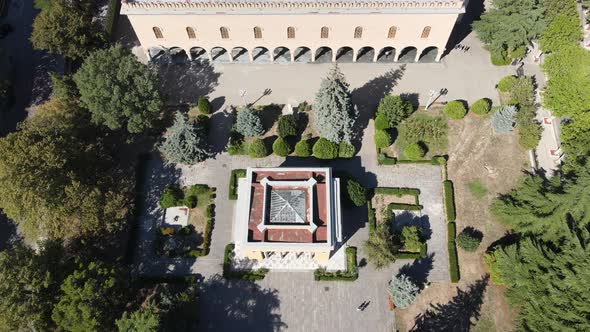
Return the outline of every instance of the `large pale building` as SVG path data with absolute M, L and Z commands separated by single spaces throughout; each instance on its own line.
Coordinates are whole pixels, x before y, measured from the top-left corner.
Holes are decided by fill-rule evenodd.
M 424 62 L 439 61 L 459 16 L 464 13 L 467 0 L 227 0 L 123 0 L 121 14 L 127 16 L 142 47 L 151 58 L 166 53 L 179 60 L 185 59 L 227 63 L 339 62 Z

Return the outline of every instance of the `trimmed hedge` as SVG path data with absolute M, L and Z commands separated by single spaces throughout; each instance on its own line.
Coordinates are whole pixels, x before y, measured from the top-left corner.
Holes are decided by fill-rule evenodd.
M 383 153 L 378 153 L 378 165 L 391 166 L 396 165 L 397 163 L 397 159 L 395 158 L 390 157 Z
M 445 180 L 443 183 L 443 190 L 445 210 L 447 219 L 447 222 L 454 222 L 456 219 L 456 215 L 454 199 L 453 183 L 449 180 Z
M 235 169 L 231 171 L 231 172 L 229 184 L 229 190 L 228 199 L 231 200 L 237 200 L 238 197 L 237 194 L 238 179 L 241 178 L 246 177 L 246 170 L 244 169 Z
M 447 232 L 448 230 L 448 243 L 449 263 L 450 275 L 451 281 L 455 283 L 460 280 L 460 271 L 458 263 L 458 258 L 456 246 L 455 242 L 456 230 L 456 226 L 454 222 L 449 222 Z
M 443 112 L 448 118 L 453 119 L 460 119 L 464 118 L 467 113 L 467 110 L 464 105 L 462 101 L 456 100 L 454 100 L 449 102 L 444 106 L 443 111 Z
M 432 164 L 432 160 L 397 160 L 397 163 L 400 164 Z
M 420 192 L 420 190 L 416 188 L 403 188 L 397 187 L 393 188 L 379 187 L 375 189 L 375 194 L 390 195 L 394 195 L 398 197 L 400 197 L 403 195 L 408 195 L 419 196 Z
M 431 164 L 434 165 L 438 165 L 442 166 L 446 165 L 447 161 L 447 158 L 444 156 L 434 156 L 431 161 Z
M 416 259 L 425 258 L 427 255 L 427 245 L 424 241 L 424 243 L 422 243 L 420 248 L 420 252 L 399 252 L 395 253 L 395 258 L 398 259 Z
M 246 271 L 231 271 L 231 261 L 235 255 L 234 252 L 235 244 L 231 243 L 225 246 L 223 265 L 223 277 L 227 279 L 238 279 L 252 281 L 256 281 L 263 280 L 268 272 L 268 269 L 261 269 Z
M 200 257 L 208 255 L 210 248 L 212 231 L 213 229 L 215 204 L 211 204 L 207 207 L 206 216 L 207 220 L 203 235 L 203 244 L 201 249 L 195 250 L 191 250 L 187 256 Z
M 388 210 L 403 210 L 414 211 L 418 211 L 423 209 L 423 207 L 422 205 L 412 204 L 392 203 L 388 205 Z
M 339 148 L 337 144 L 328 140 L 325 138 L 321 138 L 314 144 L 313 149 L 313 154 L 315 158 L 327 160 L 334 159 L 338 157 L 338 150 Z
M 325 268 L 319 268 L 314 271 L 314 280 L 319 281 L 354 281 L 358 279 L 357 254 L 357 247 L 347 247 L 345 250 L 347 261 L 347 267 L 346 271 L 327 272 Z
M 370 234 L 375 231 L 376 227 L 376 218 L 375 211 L 372 206 L 372 201 L 370 200 L 367 201 L 367 205 L 368 217 L 367 215 L 369 234 Z

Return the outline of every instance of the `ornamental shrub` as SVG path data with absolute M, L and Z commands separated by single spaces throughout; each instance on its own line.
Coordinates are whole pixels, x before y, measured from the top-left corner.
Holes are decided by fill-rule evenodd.
M 294 115 L 290 114 L 286 114 L 288 115 L 281 115 L 278 120 L 278 122 L 277 131 L 279 136 L 284 138 L 289 136 L 293 136 L 297 135 L 297 122 Z
M 184 195 L 183 191 L 179 187 L 175 186 L 167 186 L 163 192 L 159 202 L 161 208 L 166 209 L 172 207 L 181 205 L 181 202 Z
M 516 107 L 512 105 L 508 105 L 500 108 L 493 114 L 491 119 L 492 125 L 496 133 L 501 134 L 507 134 L 512 132 L 515 124 L 515 119 L 517 111 Z
M 388 291 L 395 306 L 401 309 L 404 309 L 411 305 L 416 299 L 419 292 L 419 288 L 406 274 L 402 274 L 397 276 L 393 276 L 389 283 L 388 287 Z
M 238 112 L 237 117 L 235 129 L 245 137 L 252 137 L 259 136 L 264 134 L 264 129 L 259 112 L 251 109 L 252 108 L 245 108 Z
M 410 116 L 413 111 L 413 108 L 410 102 L 404 100 L 399 96 L 392 95 L 388 95 L 381 100 L 377 110 L 377 116 L 381 115 L 387 119 L 388 123 L 388 128 L 376 128 L 379 129 L 383 129 L 392 128 Z
M 467 251 L 472 252 L 476 251 L 480 244 L 482 239 L 481 232 L 477 231 L 470 227 L 463 230 L 456 238 L 456 242 L 458 246 Z
M 375 132 L 374 141 L 377 148 L 385 148 L 390 146 L 392 142 L 391 143 L 391 138 L 390 134 L 386 131 L 382 130 L 376 130 Z
M 197 107 L 200 113 L 206 115 L 211 113 L 211 107 L 209 101 L 207 97 L 199 97 L 197 103 Z
M 485 98 L 481 98 L 473 103 L 470 108 L 469 111 L 472 113 L 479 115 L 484 115 L 489 113 L 491 109 L 491 102 L 489 99 Z
M 291 148 L 289 144 L 281 137 L 278 137 L 273 143 L 272 148 L 275 155 L 284 157 L 288 156 L 291 152 Z
M 387 118 L 384 114 L 378 114 L 375 119 L 375 129 L 379 130 L 383 130 L 391 128 L 391 127 Z
M 198 199 L 196 195 L 188 195 L 184 197 L 183 201 L 183 205 L 187 206 L 189 208 L 195 208 L 197 205 Z
M 425 148 L 419 143 L 415 143 L 408 145 L 403 151 L 406 158 L 410 160 L 419 160 L 423 158 L 426 152 Z
M 446 116 L 451 119 L 461 119 L 466 116 L 467 110 L 462 101 L 456 100 L 447 103 L 444 107 L 443 111 Z
M 422 247 L 422 242 L 420 236 L 420 229 L 416 226 L 403 226 L 401 234 L 401 241 L 405 250 L 416 252 L 420 251 L 421 245 Z
M 506 49 L 501 51 L 491 51 L 491 61 L 493 65 L 498 66 L 503 66 L 507 65 L 511 63 L 511 59 L 508 57 Z
M 366 190 L 361 184 L 354 180 L 348 178 L 346 185 L 348 196 L 350 200 L 355 206 L 359 207 L 365 205 L 367 201 L 366 194 Z
M 322 137 L 314 144 L 313 149 L 313 154 L 315 158 L 328 160 L 330 159 L 334 159 L 338 157 L 338 146 L 337 144 L 326 139 Z
M 296 156 L 299 157 L 310 157 L 312 152 L 311 147 L 308 140 L 307 139 L 303 139 L 296 143 L 294 151 Z
M 251 158 L 261 158 L 265 157 L 269 155 L 269 152 L 265 143 L 263 139 L 255 139 L 248 147 L 248 153 Z
M 351 144 L 345 142 L 341 142 L 339 145 L 339 157 L 342 158 L 352 158 L 355 154 L 356 150 L 354 146 Z
M 510 75 L 503 78 L 499 81 L 497 85 L 497 89 L 502 92 L 509 92 L 517 81 L 517 77 L 513 76 L 514 75 Z

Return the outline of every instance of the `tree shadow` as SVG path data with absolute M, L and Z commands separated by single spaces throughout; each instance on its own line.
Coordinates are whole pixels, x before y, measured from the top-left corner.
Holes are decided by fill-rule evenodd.
M 280 301 L 278 297 L 278 291 L 274 289 L 263 288 L 259 285 L 253 282 L 238 280 L 227 280 L 218 275 L 216 275 L 203 282 L 200 286 L 199 301 L 199 314 L 200 320 L 199 331 L 250 331 L 267 332 L 284 330 L 289 327 L 281 320 L 280 307 Z
M 210 122 L 209 122 L 211 130 L 209 130 L 209 143 L 214 154 L 219 154 L 225 151 L 226 147 L 228 143 L 231 129 L 235 122 L 236 118 L 236 113 L 234 109 L 230 108 L 226 108 L 221 112 L 215 112 L 210 118 Z
M 221 109 L 225 103 L 225 98 L 224 96 L 220 96 L 210 101 L 210 105 L 212 113 L 213 112 L 215 112 Z
M 362 131 L 367 127 L 369 120 L 373 118 L 376 108 L 383 97 L 391 93 L 392 89 L 396 86 L 398 82 L 403 76 L 406 69 L 406 65 L 401 65 L 399 68 L 390 70 L 383 74 L 372 79 L 360 87 L 352 91 L 352 102 L 357 108 L 359 115 L 355 124 L 356 132 L 361 133 L 353 138 L 353 144 L 359 151 L 362 138 Z
M 198 97 L 210 94 L 218 84 L 220 73 L 215 71 L 213 66 L 206 61 L 200 62 L 188 62 L 180 64 L 161 61 L 157 63 L 150 63 L 150 66 L 158 72 L 160 79 L 160 88 L 166 104 L 170 105 L 185 104 L 196 104 Z
M 479 319 L 481 306 L 483 302 L 483 296 L 489 280 L 489 275 L 488 275 L 468 286 L 468 290 L 464 291 L 458 288 L 458 293 L 451 301 L 446 304 L 431 304 L 430 308 L 416 317 L 414 325 L 410 331 L 449 331 L 468 332 L 474 323 L 471 321 Z
M 430 253 L 424 258 L 419 259 L 415 260 L 411 264 L 409 263 L 404 265 L 399 269 L 398 276 L 403 274 L 408 276 L 420 289 L 424 289 L 428 279 L 428 276 L 433 267 L 433 261 L 434 253 Z
M 282 113 L 282 109 L 284 105 L 272 103 L 267 105 L 261 106 L 260 114 L 263 126 L 265 131 L 269 131 L 274 125 Z
M 463 41 L 472 31 L 472 26 L 473 21 L 478 20 L 484 11 L 484 0 L 470 0 L 467 5 L 465 13 L 461 15 L 454 27 L 446 47 L 443 57 L 450 53 L 454 48 L 457 45 Z
M 412 105 L 414 111 L 418 109 L 419 105 L 419 94 L 417 93 L 404 93 L 400 94 L 401 99 L 408 102 Z
M 392 226 L 394 232 L 401 232 L 404 226 L 416 226 L 420 229 L 420 233 L 422 237 L 426 240 L 430 239 L 432 235 L 432 230 L 430 224 L 428 215 L 417 215 L 410 211 L 402 211 L 398 214 L 394 209 L 394 218 Z
M 135 32 L 129 20 L 127 15 L 120 15 L 117 19 L 117 21 L 115 25 L 113 39 L 117 42 L 122 44 L 126 49 L 130 49 L 137 46 L 141 45 Z
M 470 237 L 478 239 L 481 242 L 483 238 L 483 233 L 480 231 L 471 226 L 467 226 L 469 227 L 465 227 L 461 232 L 461 233 L 465 233 L 469 235 Z

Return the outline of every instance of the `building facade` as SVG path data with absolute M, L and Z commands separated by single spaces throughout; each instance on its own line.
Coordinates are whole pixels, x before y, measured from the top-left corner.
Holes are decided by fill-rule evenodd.
M 321 1 L 299 0 L 123 0 L 121 14 L 127 16 L 141 45 L 150 58 L 166 53 L 177 59 L 203 60 L 222 63 L 349 62 L 431 62 L 440 60 L 458 17 L 465 11 L 465 0 L 325 0 Z
M 234 215 L 233 238 L 237 255 L 261 263 L 266 260 L 285 269 L 295 260 L 313 262 L 322 264 L 328 262 L 334 250 L 338 248 L 342 240 L 340 196 L 340 183 L 338 178 L 333 178 L 331 168 L 248 168 L 246 177 L 238 181 L 238 199 Z

